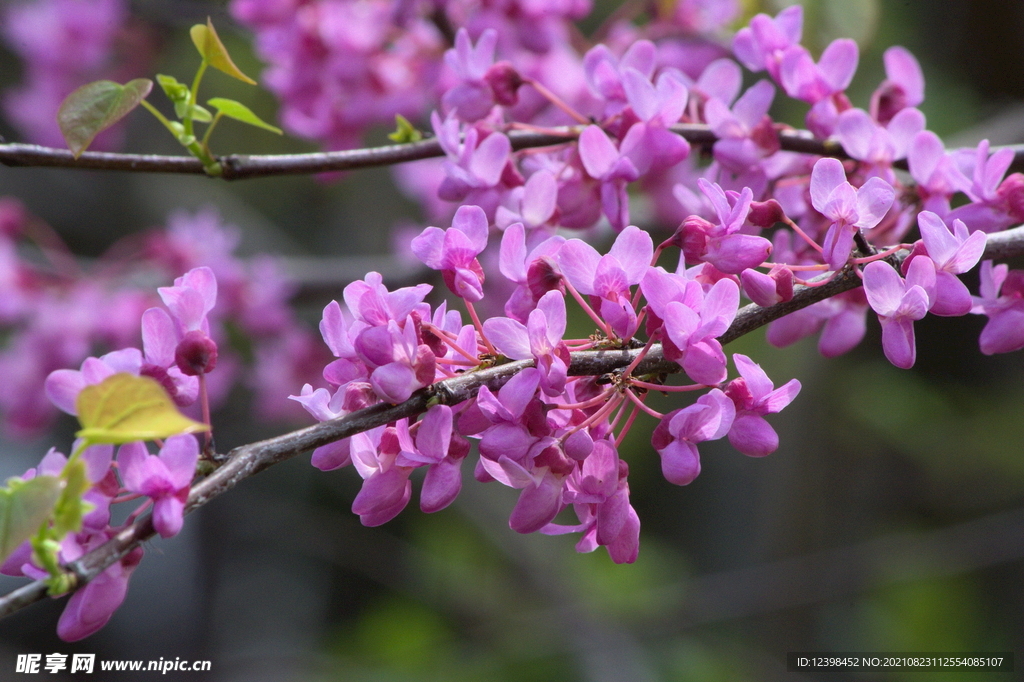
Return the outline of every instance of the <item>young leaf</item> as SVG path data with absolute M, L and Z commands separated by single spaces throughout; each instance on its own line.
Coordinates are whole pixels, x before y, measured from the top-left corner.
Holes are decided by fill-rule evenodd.
M 210 123 L 212 120 L 212 114 L 206 109 L 199 105 L 193 105 L 190 107 L 186 107 L 184 111 L 190 112 L 194 121 L 202 123 Z M 179 118 L 184 118 L 184 114 L 179 114 Z
M 7 487 L 0 489 L 0 561 L 4 560 L 22 543 L 36 533 L 49 516 L 61 492 L 62 485 L 60 480 L 53 476 L 38 476 L 28 481 L 22 481 L 17 478 L 9 479 Z
M 405 117 L 400 114 L 395 114 L 396 126 L 396 130 L 388 135 L 389 138 L 397 143 L 402 143 L 417 142 L 423 139 L 422 133 L 413 126 Z
M 157 74 L 155 78 L 169 99 L 176 104 L 179 102 L 186 102 L 189 98 L 190 92 L 188 86 L 178 81 L 174 77 L 161 74 Z
M 85 462 L 80 458 L 69 464 L 61 476 L 66 482 L 54 507 L 53 520 L 53 532 L 55 538 L 63 538 L 66 533 L 79 531 L 82 527 L 82 516 L 94 507 L 90 504 L 82 501 L 82 496 L 90 489 Z
M 225 116 L 275 133 L 280 135 L 283 134 L 281 129 L 267 123 L 262 120 L 247 107 L 239 102 L 233 100 L 222 98 L 213 98 L 208 101 L 209 105 L 217 109 L 219 113 Z
M 151 91 L 153 84 L 150 79 L 139 78 L 122 85 L 112 81 L 102 80 L 87 84 L 73 91 L 62 103 L 57 114 L 58 124 L 69 148 L 76 158 L 84 152 L 98 133 L 114 124 L 137 106 Z
M 209 430 L 207 425 L 187 418 L 178 411 L 170 397 L 159 383 L 152 378 L 124 373 L 119 373 L 109 377 L 99 384 L 88 386 L 80 392 L 76 401 L 76 407 L 82 428 L 76 435 L 86 440 L 91 444 L 104 443 L 121 444 L 134 441 L 157 439 L 183 433 L 191 433 Z
M 211 66 L 239 80 L 254 85 L 258 84 L 254 80 L 242 73 L 231 59 L 225 47 L 221 41 L 208 17 L 206 25 L 198 24 L 191 27 L 190 32 L 192 40 L 203 59 Z

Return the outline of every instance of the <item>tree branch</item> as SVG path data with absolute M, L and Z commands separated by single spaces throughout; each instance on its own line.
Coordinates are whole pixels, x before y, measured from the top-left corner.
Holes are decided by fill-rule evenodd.
M 533 361 L 515 361 L 461 375 L 433 384 L 399 405 L 378 404 L 337 419 L 321 423 L 270 439 L 238 447 L 222 458 L 224 465 L 192 486 L 184 513 L 189 513 L 226 492 L 245 479 L 267 468 L 297 455 L 370 429 L 425 412 L 432 403 L 455 405 L 474 397 L 483 385 L 495 391 L 521 370 L 533 365 Z M 727 343 L 788 314 L 859 286 L 862 282 L 853 268 L 845 268 L 824 285 L 813 287 L 797 286 L 792 300 L 766 308 L 751 304 L 741 309 L 730 327 L 719 339 Z M 155 533 L 148 514 L 104 544 L 66 566 L 82 586 Z M 598 376 L 625 368 L 643 349 L 628 349 L 573 352 L 568 374 L 575 376 Z M 1024 255 L 1024 230 L 1023 226 L 989 236 L 984 257 L 1004 259 Z M 0 598 L 0 619 L 41 599 L 47 594 L 43 581 L 35 581 Z M 664 358 L 660 344 L 655 344 L 633 372 L 637 374 L 680 372 L 682 368 Z M 909 253 L 902 251 L 886 259 L 897 268 Z
M 445 156 L 436 138 L 417 142 L 362 149 L 317 153 L 270 155 L 228 155 L 217 158 L 223 169 L 222 178 L 228 180 L 295 174 L 311 174 L 359 169 Z M 190 156 L 85 152 L 77 159 L 67 150 L 20 143 L 0 144 L 0 163 L 9 166 L 29 166 L 167 173 L 204 174 L 203 165 L 199 160 Z M 781 130 L 779 135 L 781 150 L 842 158 L 849 158 L 839 143 L 833 140 L 818 140 L 805 131 Z M 581 126 L 555 128 L 550 132 L 512 131 L 508 134 L 514 150 L 555 145 L 573 141 L 580 134 Z M 671 128 L 694 145 L 709 146 L 718 139 L 705 124 L 677 124 Z M 1011 169 L 1024 170 L 1024 146 L 1009 146 L 1017 153 Z M 905 169 L 905 162 L 895 164 Z

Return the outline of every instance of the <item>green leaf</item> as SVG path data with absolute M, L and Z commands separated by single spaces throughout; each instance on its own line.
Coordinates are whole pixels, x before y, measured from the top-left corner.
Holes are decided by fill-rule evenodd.
M 49 517 L 61 492 L 62 484 L 61 480 L 53 476 L 39 476 L 27 481 L 16 478 L 9 478 L 7 487 L 0 489 L 0 561 L 4 560 L 21 544 L 35 534 Z
M 231 59 L 226 49 L 216 32 L 209 17 L 207 23 L 194 25 L 190 30 L 192 40 L 203 59 L 211 66 L 234 78 L 253 85 L 258 84 L 254 80 L 242 73 Z
M 57 116 L 59 126 L 69 148 L 76 158 L 87 149 L 97 134 L 115 123 L 136 107 L 151 91 L 153 84 L 150 79 L 139 78 L 122 85 L 112 81 L 102 80 L 87 84 L 73 91 L 61 104 Z
M 422 133 L 413 126 L 405 117 L 400 114 L 396 114 L 395 118 L 396 122 L 396 131 L 388 135 L 389 138 L 397 143 L 419 142 L 423 138 Z
M 188 86 L 178 81 L 174 77 L 161 74 L 157 74 L 155 78 L 169 99 L 176 104 L 180 102 L 185 102 L 189 99 L 190 93 Z
M 175 103 L 175 112 L 179 119 L 183 119 L 190 114 L 192 119 L 197 122 L 204 123 L 210 123 L 212 120 L 212 115 L 208 110 L 199 105 L 193 105 L 189 106 L 186 102 Z
M 82 496 L 91 487 L 87 477 L 86 463 L 80 457 L 68 464 L 62 474 L 65 484 L 54 508 L 53 538 L 62 538 L 69 532 L 76 532 L 82 529 L 82 516 L 95 508 L 92 504 L 83 501 Z
M 192 433 L 209 430 L 209 426 L 186 417 L 179 412 L 168 394 L 157 381 L 149 377 L 120 373 L 109 377 L 99 384 L 88 386 L 80 392 L 76 401 L 76 408 L 82 428 L 76 435 L 92 444 L 103 443 L 120 444 L 135 441 L 159 439 L 182 433 Z
M 233 100 L 222 98 L 213 98 L 208 101 L 209 105 L 217 109 L 221 115 L 276 133 L 280 135 L 283 134 L 281 129 L 267 123 L 262 120 L 247 107 L 239 102 Z

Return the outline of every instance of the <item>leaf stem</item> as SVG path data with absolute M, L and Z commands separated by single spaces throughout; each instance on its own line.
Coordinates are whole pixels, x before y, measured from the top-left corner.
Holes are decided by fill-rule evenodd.
M 194 136 L 194 132 L 193 117 L 194 111 L 193 107 L 197 104 L 198 96 L 198 90 L 203 76 L 208 66 L 208 60 L 204 57 L 196 73 L 190 90 L 187 113 L 182 120 L 184 125 L 186 134 L 190 136 Z

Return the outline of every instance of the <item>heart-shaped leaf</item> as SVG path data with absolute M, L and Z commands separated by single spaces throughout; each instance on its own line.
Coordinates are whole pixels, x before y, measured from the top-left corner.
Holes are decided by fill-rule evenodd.
M 191 433 L 209 430 L 208 425 L 193 420 L 181 414 L 163 387 L 155 379 L 118 372 L 100 383 L 84 388 L 77 397 L 76 408 L 82 428 L 76 435 L 92 444 L 103 443 L 121 444 L 134 441 L 151 440 L 184 433 Z
M 253 85 L 258 83 L 239 70 L 232 60 L 212 25 L 212 21 L 208 18 L 207 23 L 194 25 L 190 30 L 192 40 L 203 59 L 215 68 L 234 78 Z
M 58 124 L 70 150 L 76 158 L 87 149 L 97 134 L 117 122 L 144 100 L 154 86 L 151 80 L 140 77 L 123 85 L 107 80 L 96 81 L 82 86 L 71 93 L 62 103 L 57 114 Z
M 280 135 L 283 134 L 281 129 L 267 123 L 261 119 L 246 106 L 237 101 L 223 98 L 213 98 L 208 101 L 209 105 L 217 109 L 219 113 L 225 116 L 275 133 Z
M 4 560 L 20 545 L 38 531 L 50 515 L 61 492 L 62 486 L 61 480 L 53 476 L 38 476 L 25 482 L 17 478 L 9 479 L 7 487 L 0 489 L 0 561 Z

